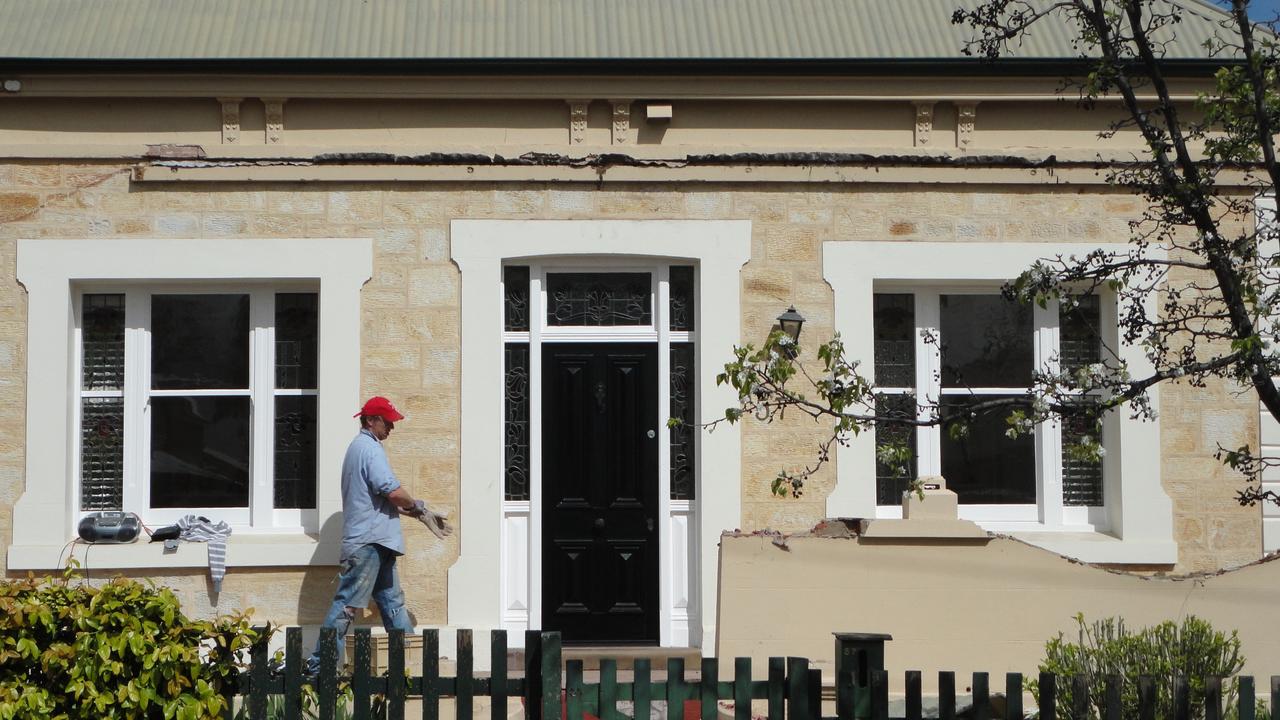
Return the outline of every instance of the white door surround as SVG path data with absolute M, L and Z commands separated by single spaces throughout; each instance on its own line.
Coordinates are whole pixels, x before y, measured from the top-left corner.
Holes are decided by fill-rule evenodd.
M 575 265 L 591 257 L 607 263 L 610 270 L 693 262 L 698 270 L 696 372 L 697 418 L 706 423 L 735 402 L 731 391 L 714 384 L 715 373 L 739 338 L 740 268 L 750 257 L 750 221 L 658 221 L 454 220 L 451 225 L 452 256 L 462 271 L 462 397 L 460 557 L 449 572 L 448 625 L 482 630 L 508 627 L 503 596 L 504 479 L 503 474 L 503 264 Z M 717 555 L 720 532 L 739 526 L 741 513 L 740 440 L 737 428 L 728 427 L 698 436 L 697 483 L 690 535 L 694 549 L 692 626 L 685 632 L 672 621 L 671 602 L 662 601 L 661 644 L 692 644 L 714 653 Z M 671 551 L 663 549 L 663 598 L 670 597 Z M 530 522 L 529 537 L 540 537 L 536 522 Z M 665 323 L 654 323 L 660 335 L 666 336 Z M 536 568 L 530 567 L 526 582 L 537 578 Z M 536 436 L 531 439 L 531 451 L 536 453 Z M 659 492 L 664 504 L 670 495 Z

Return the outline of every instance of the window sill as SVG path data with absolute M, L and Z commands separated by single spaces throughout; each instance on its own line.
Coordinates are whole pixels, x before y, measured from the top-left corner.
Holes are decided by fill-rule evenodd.
M 180 541 L 177 551 L 166 553 L 161 542 L 150 543 L 142 538 L 132 543 L 89 545 L 78 541 L 73 547 L 41 545 L 12 545 L 7 550 L 7 566 L 9 570 L 57 571 L 62 568 L 70 554 L 91 571 L 139 569 L 198 568 L 208 566 L 207 543 Z M 315 535 L 298 534 L 256 534 L 232 535 L 228 540 L 227 567 L 304 566 L 333 566 L 338 564 L 339 549 L 337 544 L 320 542 Z
M 1172 565 L 1177 562 L 1178 546 L 1173 540 L 1143 539 L 1121 539 L 1103 532 L 1019 531 L 1004 534 L 1033 546 L 1085 563 Z

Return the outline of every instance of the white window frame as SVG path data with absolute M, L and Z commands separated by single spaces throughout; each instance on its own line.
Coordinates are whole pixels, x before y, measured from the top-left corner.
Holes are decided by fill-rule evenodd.
M 75 536 L 79 516 L 75 432 L 79 386 L 75 305 L 78 292 L 94 288 L 117 288 L 132 285 L 169 284 L 186 288 L 199 284 L 297 284 L 319 289 L 319 353 L 317 419 L 317 501 L 315 529 L 268 532 L 262 527 L 232 534 L 228 552 L 229 566 L 336 565 L 340 540 L 340 458 L 356 428 L 349 416 L 360 403 L 360 289 L 372 274 L 373 247 L 371 238 L 311 239 L 19 239 L 17 249 L 17 277 L 28 293 L 26 474 L 24 492 L 15 505 L 12 542 L 6 551 L 10 570 L 53 570 L 67 559 L 67 545 Z M 164 555 L 160 544 L 97 545 L 92 554 L 93 568 L 201 567 L 207 564 L 204 549 L 182 546 L 176 554 Z
M 854 358 L 873 347 L 873 295 L 879 288 L 930 285 L 962 285 L 996 287 L 1029 268 L 1037 260 L 1061 254 L 1081 256 L 1093 251 L 1130 252 L 1134 247 L 1126 243 L 950 242 L 824 242 L 823 272 L 834 293 L 835 327 Z M 977 521 L 985 528 L 1006 532 L 1035 545 L 1087 562 L 1171 564 L 1177 562 L 1177 545 L 1174 539 L 1172 504 L 1161 483 L 1160 420 L 1142 421 L 1119 412 L 1104 426 L 1104 495 L 1108 501 L 1093 529 L 1072 525 L 1043 511 L 1038 520 L 1003 527 L 995 522 Z M 834 517 L 876 517 L 874 433 L 861 433 L 837 450 L 837 483 L 827 501 L 827 515 Z M 1116 351 L 1135 376 L 1153 369 L 1139 346 L 1120 344 Z M 1118 310 L 1114 305 L 1103 310 L 1102 337 L 1117 337 Z M 1154 408 L 1159 409 L 1160 388 L 1148 391 Z M 1148 312 L 1155 315 L 1154 298 L 1147 298 Z M 1150 249 L 1152 257 L 1163 257 L 1162 249 Z
M 75 378 L 82 377 L 82 312 L 84 295 L 121 294 L 125 296 L 124 390 L 120 391 L 78 390 L 78 400 L 94 396 L 121 396 L 124 402 L 123 436 L 124 470 L 121 510 L 135 514 L 152 527 L 174 523 L 190 513 L 228 522 L 237 531 L 249 529 L 259 532 L 316 532 L 318 528 L 316 508 L 274 508 L 274 404 L 278 396 L 318 396 L 318 389 L 275 388 L 275 294 L 280 293 L 316 293 L 315 284 L 294 282 L 272 283 L 254 281 L 235 284 L 83 284 L 74 292 L 73 309 L 75 316 Z M 249 500 L 245 507 L 212 507 L 152 508 L 150 501 L 151 397 L 249 397 L 250 405 Z M 249 378 L 247 387 L 211 390 L 161 390 L 152 388 L 151 357 L 151 298 L 158 295 L 183 295 L 187 294 L 248 295 L 250 301 Z M 76 485 L 72 496 L 79 503 L 82 403 L 78 402 L 73 418 L 72 466 Z M 93 512 L 79 507 L 80 516 Z
M 1109 530 L 1105 506 L 1066 506 L 1062 496 L 1062 423 L 1054 419 L 1038 425 L 1034 432 L 1037 502 L 1029 504 L 960 504 L 959 518 L 980 522 L 989 531 L 1011 531 L 1053 527 L 1082 532 Z M 1026 393 L 1029 387 L 1005 387 L 943 388 L 941 383 L 942 347 L 947 341 L 940 328 L 940 298 L 944 295 L 1000 295 L 1000 285 L 964 285 L 885 282 L 874 284 L 874 293 L 909 294 L 913 296 L 916 370 L 915 383 L 909 390 L 929 404 L 947 396 L 1018 395 Z M 1033 368 L 1051 373 L 1059 371 L 1060 303 L 1052 299 L 1043 307 L 1032 305 L 1032 335 L 1028 339 L 1032 346 Z M 941 459 L 942 427 L 935 425 L 917 428 L 917 475 L 936 476 L 942 474 Z M 902 518 L 901 505 L 876 505 L 877 518 Z M 1100 316 L 1114 315 L 1114 296 L 1104 292 L 1099 295 Z M 909 388 L 883 388 L 887 394 L 902 394 Z M 1103 338 L 1108 346 L 1115 347 L 1115 337 Z M 1105 502 L 1106 469 L 1103 465 Z M 1110 416 L 1104 419 L 1104 426 L 1112 421 Z

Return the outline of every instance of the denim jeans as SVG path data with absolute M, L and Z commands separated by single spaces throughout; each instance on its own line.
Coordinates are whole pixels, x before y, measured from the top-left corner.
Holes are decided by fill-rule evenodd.
M 405 606 L 404 596 L 395 566 L 397 554 L 380 545 L 372 544 L 361 547 L 343 561 L 338 579 L 339 585 L 332 604 L 321 626 L 321 628 L 335 628 L 338 647 L 338 665 L 342 666 L 345 647 L 344 639 L 354 617 L 355 610 L 367 607 L 371 598 L 377 604 L 385 630 L 400 629 L 410 636 L 414 629 Z M 306 672 L 311 675 L 318 671 L 320 663 L 319 644 L 307 661 Z

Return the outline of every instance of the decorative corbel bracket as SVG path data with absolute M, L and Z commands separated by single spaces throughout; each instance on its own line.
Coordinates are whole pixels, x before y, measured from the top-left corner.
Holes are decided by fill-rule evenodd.
M 956 138 L 957 148 L 967 149 L 972 142 L 975 129 L 977 103 L 973 102 L 957 103 L 957 121 Z
M 616 145 L 629 144 L 630 126 L 631 100 L 609 100 L 612 109 L 611 138 L 611 144 Z
M 935 101 L 914 101 L 915 111 L 914 146 L 923 147 L 929 145 L 933 122 Z
M 265 108 L 265 144 L 279 144 L 283 142 L 284 122 L 284 105 L 288 98 L 262 98 Z
M 239 144 L 240 136 L 240 108 L 243 98 L 221 97 L 217 101 L 221 104 L 221 131 L 223 144 Z
M 566 101 L 570 110 L 570 121 L 569 125 L 570 135 L 570 144 L 575 145 L 582 144 L 585 140 L 588 118 L 589 100 L 574 99 Z

